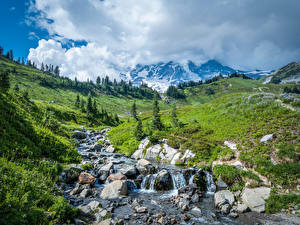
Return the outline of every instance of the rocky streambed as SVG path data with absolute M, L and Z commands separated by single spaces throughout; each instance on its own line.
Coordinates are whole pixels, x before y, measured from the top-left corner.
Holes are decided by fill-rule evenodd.
M 237 203 L 235 199 L 242 193 L 232 193 L 226 190 L 219 191 L 215 194 L 216 188 L 211 174 L 201 169 L 193 168 L 180 168 L 173 165 L 158 164 L 144 159 L 134 159 L 115 152 L 107 137 L 108 128 L 99 132 L 87 131 L 77 131 L 72 135 L 79 143 L 78 151 L 83 159 L 81 164 L 73 164 L 61 174 L 59 188 L 71 205 L 82 210 L 82 216 L 75 220 L 75 224 L 229 224 L 254 224 L 254 221 L 247 217 L 242 217 L 243 220 L 237 219 L 239 213 L 247 211 L 248 206 Z

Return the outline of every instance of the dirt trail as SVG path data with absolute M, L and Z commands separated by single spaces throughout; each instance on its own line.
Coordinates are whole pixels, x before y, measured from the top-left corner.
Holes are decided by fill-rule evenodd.
M 293 111 L 295 111 L 295 108 L 292 106 L 288 104 L 283 103 L 283 102 L 279 99 L 274 100 L 279 103 L 284 107 Z

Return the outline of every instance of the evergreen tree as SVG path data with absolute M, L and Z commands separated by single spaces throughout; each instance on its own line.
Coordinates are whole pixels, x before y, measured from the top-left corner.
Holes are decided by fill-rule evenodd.
M 20 56 L 19 58 L 18 56 L 17 62 L 19 65 L 21 61 Z
M 136 107 L 136 103 L 135 100 L 131 108 L 131 113 L 132 117 L 136 120 L 138 120 L 137 116 Z
M 4 50 L 3 47 L 0 46 L 0 55 L 3 55 Z
M 88 97 L 87 108 L 87 113 L 92 114 L 93 112 L 93 107 L 91 94 L 90 93 Z
M 60 71 L 58 66 L 56 66 L 54 70 L 54 74 L 57 76 L 59 76 L 60 75 Z
M 98 75 L 96 81 L 97 86 L 98 85 L 102 84 L 101 83 L 101 79 Z
M 45 71 L 44 63 L 42 61 L 41 67 L 41 71 Z
M 0 83 L 1 91 L 6 92 L 9 90 L 10 86 L 9 74 L 7 71 L 1 74 L 1 78 Z
M 97 103 L 95 99 L 94 98 L 93 107 L 93 114 L 97 115 L 98 114 Z
M 86 111 L 85 106 L 85 102 L 82 98 L 81 103 L 81 112 L 85 113 Z
M 22 62 L 21 60 L 22 65 L 25 65 L 24 57 L 22 57 Z
M 76 102 L 75 103 L 75 107 L 78 108 L 80 107 L 80 98 L 78 93 L 77 95 Z
M 159 114 L 160 108 L 159 110 L 158 99 L 158 95 L 156 92 L 154 95 L 153 115 L 152 125 L 153 129 L 157 130 L 161 130 L 163 129 L 163 125 L 161 121 L 161 119 Z
M 17 83 L 14 88 L 15 92 L 19 92 L 20 88 L 19 90 L 19 87 Z
M 177 116 L 176 110 L 176 106 L 174 103 L 172 110 L 172 123 L 174 128 L 178 127 L 179 126 L 179 122 Z
M 14 50 L 10 50 L 10 53 L 9 58 L 12 60 L 14 60 L 13 51 Z
M 138 121 L 138 123 L 134 131 L 134 134 L 137 140 L 141 140 L 144 136 L 142 122 L 139 118 Z
M 118 125 L 120 122 L 120 118 L 119 120 L 118 114 L 114 114 L 114 120 Z
M 23 97 L 28 100 L 29 99 L 29 95 L 28 90 L 25 90 L 23 94 Z

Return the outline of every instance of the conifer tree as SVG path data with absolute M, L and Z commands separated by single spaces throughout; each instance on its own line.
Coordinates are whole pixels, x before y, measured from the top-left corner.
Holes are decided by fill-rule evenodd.
M 3 47 L 0 46 L 0 55 L 3 55 L 4 50 Z
M 96 115 L 98 114 L 97 103 L 95 99 L 94 98 L 93 107 L 93 114 Z
M 29 99 L 29 95 L 28 90 L 25 90 L 23 94 L 23 97 L 28 100 Z
M 120 118 L 119 120 L 118 114 L 114 114 L 114 120 L 118 125 L 120 122 Z
M 161 119 L 159 114 L 160 108 L 159 110 L 158 100 L 158 96 L 156 92 L 154 95 L 153 115 L 152 125 L 153 129 L 158 130 L 162 130 L 164 126 L 163 125 L 161 121 Z
M 136 120 L 138 120 L 137 116 L 136 107 L 136 103 L 135 100 L 131 108 L 131 113 L 132 117 Z
M 75 103 L 75 107 L 78 108 L 80 107 L 80 98 L 78 93 L 77 95 L 76 102 Z
M 85 106 L 85 102 L 82 98 L 81 103 L 81 112 L 85 113 L 86 111 Z
M 93 112 L 93 107 L 91 94 L 90 93 L 88 97 L 87 108 L 87 113 L 92 114 Z
M 44 71 L 45 70 L 44 63 L 42 61 L 41 67 L 41 71 Z
M 19 92 L 20 88 L 19 90 L 19 87 L 17 83 L 14 88 L 15 92 Z
M 101 79 L 98 75 L 96 81 L 97 86 L 98 85 L 102 84 L 101 83 Z
M 0 84 L 1 90 L 1 91 L 6 92 L 9 90 L 10 86 L 9 74 L 7 71 L 1 74 Z
M 137 140 L 141 140 L 144 136 L 142 122 L 139 118 L 138 121 L 138 122 L 136 127 L 134 131 L 134 134 Z
M 13 52 L 13 50 L 10 50 L 10 54 L 9 57 L 12 61 L 14 59 Z
M 56 66 L 54 70 L 54 74 L 57 76 L 59 76 L 60 75 L 60 71 L 58 66 Z

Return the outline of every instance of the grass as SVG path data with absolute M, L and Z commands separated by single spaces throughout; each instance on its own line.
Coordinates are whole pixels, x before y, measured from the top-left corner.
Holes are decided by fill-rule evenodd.
M 280 209 L 285 209 L 294 208 L 295 204 L 299 206 L 300 202 L 300 195 L 291 193 L 292 194 L 285 194 L 281 195 L 275 194 L 272 193 L 268 199 L 266 201 L 266 212 L 269 213 L 274 213 L 279 212 L 282 210 Z

